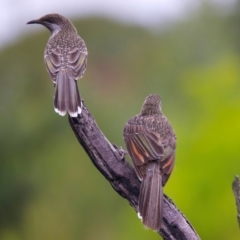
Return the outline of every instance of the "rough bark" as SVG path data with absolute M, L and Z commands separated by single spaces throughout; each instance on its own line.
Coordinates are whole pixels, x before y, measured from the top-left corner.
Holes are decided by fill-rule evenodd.
M 240 183 L 239 176 L 235 176 L 235 178 L 232 184 L 232 187 L 235 198 L 237 210 L 237 218 L 239 229 L 240 227 Z
M 69 122 L 79 142 L 82 146 L 95 166 L 110 183 L 116 192 L 124 198 L 127 199 L 130 204 L 135 210 L 137 213 L 138 199 L 140 186 L 140 182 L 137 177 L 133 168 L 125 159 L 126 151 L 110 143 L 98 127 L 94 119 L 86 107 L 83 106 L 82 114 L 76 118 L 69 117 Z M 199 240 L 200 238 L 194 229 L 182 213 L 177 208 L 171 199 L 169 199 L 165 194 L 164 199 L 164 212 L 162 228 L 157 232 L 166 240 Z

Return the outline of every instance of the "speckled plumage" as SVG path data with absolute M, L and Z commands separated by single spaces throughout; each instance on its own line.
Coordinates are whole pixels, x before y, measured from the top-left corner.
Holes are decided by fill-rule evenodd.
M 159 230 L 161 225 L 162 219 L 163 197 L 162 188 L 166 183 L 173 169 L 175 156 L 176 140 L 175 134 L 169 122 L 162 112 L 161 107 L 161 101 L 159 96 L 155 94 L 147 96 L 140 113 L 129 120 L 125 126 L 123 134 L 127 149 L 134 165 L 135 170 L 138 176 L 142 181 L 139 199 L 139 212 L 142 217 L 142 220 L 145 226 L 153 229 L 154 230 Z
M 50 75 L 55 87 L 55 92 L 54 103 L 55 111 L 64 116 L 68 112 L 73 117 L 77 117 L 77 115 L 81 113 L 81 98 L 75 81 L 82 77 L 86 69 L 87 63 L 87 56 L 88 54 L 85 42 L 78 34 L 76 29 L 72 23 L 66 18 L 58 14 L 48 14 L 37 20 L 30 21 L 29 24 L 34 23 L 41 24 L 50 30 L 51 35 L 44 52 L 44 60 L 47 70 Z

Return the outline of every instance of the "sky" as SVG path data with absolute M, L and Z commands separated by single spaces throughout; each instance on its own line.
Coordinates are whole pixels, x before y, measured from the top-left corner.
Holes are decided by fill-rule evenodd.
M 1 24 L 0 31 L 0 49 L 17 41 L 34 31 L 38 31 L 42 28 L 30 28 L 25 23 L 31 20 L 36 19 L 48 13 L 59 13 L 69 18 L 82 18 L 92 16 L 102 16 L 112 18 L 121 21 L 125 23 L 138 24 L 145 27 L 163 27 L 175 21 L 179 21 L 185 18 L 196 10 L 204 0 L 113 0 L 69 0 L 65 1 L 53 0 L 1 0 L 0 4 L 1 8 L 0 20 Z M 238 0 L 205 0 L 222 9 L 226 9 L 232 6 Z

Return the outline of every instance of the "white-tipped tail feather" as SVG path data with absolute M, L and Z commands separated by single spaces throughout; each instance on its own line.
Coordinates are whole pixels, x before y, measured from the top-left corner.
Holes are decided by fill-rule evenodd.
M 72 77 L 71 78 L 71 73 L 69 69 L 64 69 L 60 70 L 57 76 L 55 89 L 54 106 L 55 111 L 60 115 L 63 116 L 68 112 L 71 117 L 77 117 L 82 111 L 82 105 L 81 100 L 78 89 L 76 80 Z
M 138 216 L 140 216 L 142 220 L 142 221 L 146 228 L 150 228 L 156 231 L 160 229 L 163 215 L 163 204 L 162 181 L 162 177 L 160 173 L 159 163 L 153 161 L 153 162 L 148 164 L 146 172 L 146 175 L 142 182 L 140 191 L 139 202 L 139 211 Z

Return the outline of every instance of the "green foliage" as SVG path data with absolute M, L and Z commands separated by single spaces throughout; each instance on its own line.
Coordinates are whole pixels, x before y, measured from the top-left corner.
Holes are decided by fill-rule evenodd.
M 163 102 L 163 110 L 175 129 L 178 138 L 177 149 L 176 166 L 164 192 L 169 195 L 197 230 L 202 239 L 239 239 L 236 215 L 236 210 L 231 185 L 234 175 L 240 173 L 239 148 L 240 90 L 240 58 L 235 37 L 232 16 L 224 16 L 208 8 L 203 10 L 181 23 L 177 24 L 166 30 L 152 33 L 136 26 L 127 26 L 104 19 L 86 19 L 76 23 L 77 29 L 86 42 L 89 50 L 88 69 L 78 85 L 82 96 L 101 129 L 110 141 L 124 147 L 122 129 L 129 118 L 138 113 L 147 94 L 154 93 L 160 94 Z M 49 35 L 45 29 L 43 33 L 30 37 L 17 44 L 2 51 L 0 57 L 1 74 L 0 89 L 0 108 L 1 112 L 0 139 L 1 148 L 0 157 L 0 239 L 6 240 L 59 239 L 159 239 L 158 235 L 150 231 L 145 231 L 135 212 L 129 207 L 127 202 L 116 194 L 108 183 L 94 167 L 78 143 L 68 124 L 67 117 L 62 118 L 53 112 L 53 86 L 43 64 L 43 51 Z

